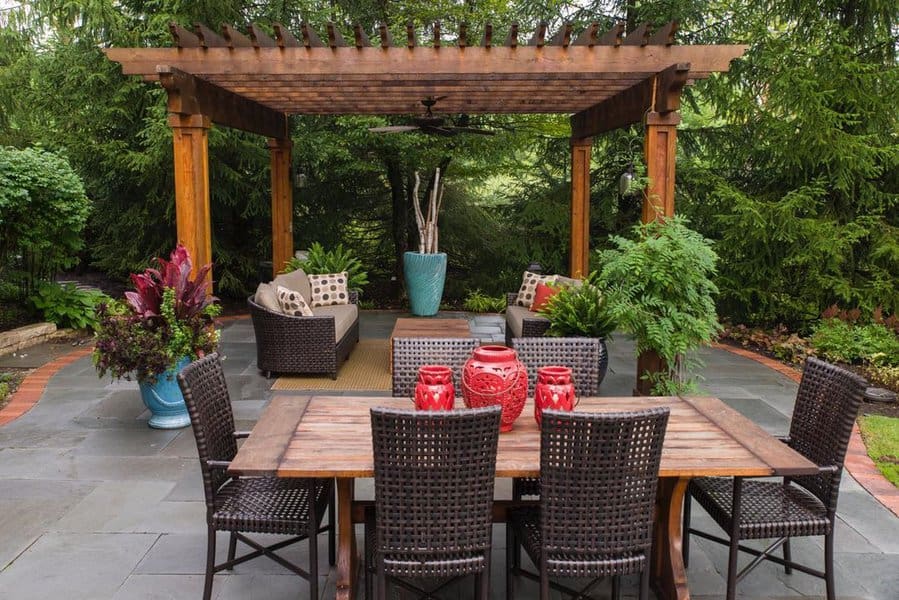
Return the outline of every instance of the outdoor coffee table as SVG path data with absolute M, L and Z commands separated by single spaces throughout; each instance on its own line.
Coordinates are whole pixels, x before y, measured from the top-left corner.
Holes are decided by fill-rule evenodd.
M 391 372 L 394 350 L 394 338 L 467 338 L 472 337 L 467 319 L 425 318 L 404 318 L 396 319 L 394 328 L 390 336 L 390 366 Z
M 671 412 L 661 460 L 651 574 L 659 598 L 684 600 L 690 597 L 682 556 L 681 510 L 690 478 L 701 476 L 793 476 L 817 474 L 817 466 L 717 399 L 708 397 L 582 397 L 577 411 L 616 411 L 668 406 Z M 369 408 L 376 406 L 410 408 L 408 399 L 373 397 L 275 396 L 233 461 L 229 473 L 245 475 L 276 475 L 280 477 L 335 477 L 337 481 L 338 552 L 337 569 L 337 598 L 344 600 L 355 598 L 356 550 L 354 523 L 363 522 L 366 502 L 354 501 L 354 478 L 374 477 Z M 500 434 L 496 466 L 496 477 L 538 477 L 540 469 L 540 434 L 532 417 L 533 409 L 530 401 L 511 432 Z M 496 521 L 503 521 L 510 502 L 496 501 L 494 513 Z

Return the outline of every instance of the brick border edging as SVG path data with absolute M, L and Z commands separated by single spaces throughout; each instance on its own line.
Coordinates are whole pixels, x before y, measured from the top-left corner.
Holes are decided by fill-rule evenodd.
M 27 376 L 12 395 L 9 402 L 0 412 L 0 427 L 16 419 L 30 410 L 38 401 L 45 390 L 50 378 L 63 368 L 76 361 L 91 354 L 94 346 L 88 346 L 77 349 L 53 360 L 38 368 Z
M 853 428 L 845 461 L 845 467 L 861 486 L 885 507 L 899 518 L 899 489 L 886 479 L 881 473 L 868 455 L 857 424 Z M 749 350 L 732 346 L 725 344 L 717 343 L 712 345 L 713 348 L 723 350 L 758 362 L 784 375 L 797 383 L 801 380 L 801 372 L 780 362 Z

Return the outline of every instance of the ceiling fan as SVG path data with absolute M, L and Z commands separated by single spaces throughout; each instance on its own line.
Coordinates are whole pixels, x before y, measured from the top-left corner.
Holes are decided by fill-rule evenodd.
M 412 117 L 410 125 L 397 125 L 369 128 L 369 131 L 376 133 L 393 133 L 415 131 L 423 133 L 444 136 L 454 136 L 460 133 L 495 136 L 493 131 L 468 126 L 468 115 L 462 115 L 459 120 L 459 125 L 455 124 L 446 117 L 433 115 L 432 108 L 437 102 L 447 96 L 434 97 L 430 96 L 419 101 L 426 109 L 425 115 L 420 117 Z

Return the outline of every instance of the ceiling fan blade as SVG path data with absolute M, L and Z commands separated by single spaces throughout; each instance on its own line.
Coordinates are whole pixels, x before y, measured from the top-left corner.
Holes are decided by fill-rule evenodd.
M 401 132 L 412 131 L 420 129 L 418 125 L 395 125 L 391 126 L 386 126 L 369 128 L 368 131 L 376 133 L 392 133 Z
M 454 128 L 450 128 L 434 126 L 424 126 L 420 129 L 424 133 L 437 135 L 441 136 L 450 137 L 457 135 L 457 133 Z
M 451 129 L 459 133 L 474 134 L 492 136 L 496 135 L 494 131 L 482 129 L 471 127 L 454 127 Z

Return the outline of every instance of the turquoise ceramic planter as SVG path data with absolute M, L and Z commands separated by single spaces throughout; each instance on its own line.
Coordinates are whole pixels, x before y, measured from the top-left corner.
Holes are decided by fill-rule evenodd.
M 162 429 L 171 429 L 182 428 L 190 425 L 190 418 L 182 394 L 175 377 L 178 372 L 190 362 L 189 357 L 182 357 L 173 368 L 159 376 L 154 381 L 138 383 L 144 404 L 152 413 L 149 423 L 150 427 Z
M 407 294 L 409 298 L 412 314 L 418 316 L 432 316 L 437 314 L 442 296 L 446 273 L 447 257 L 445 253 L 424 254 L 416 252 L 405 252 L 404 257 L 404 272 Z

